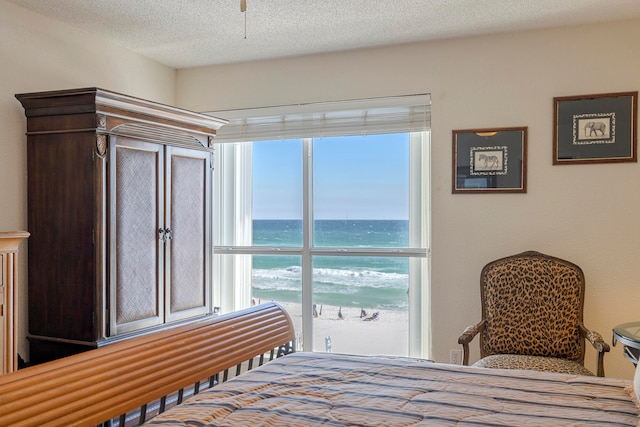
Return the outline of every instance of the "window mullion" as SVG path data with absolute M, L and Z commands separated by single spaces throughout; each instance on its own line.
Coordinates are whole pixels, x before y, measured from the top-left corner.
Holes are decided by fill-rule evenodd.
M 426 147 L 423 143 L 424 133 L 410 133 L 410 164 L 409 171 L 410 175 L 409 184 L 410 199 L 409 220 L 410 238 L 409 242 L 411 246 L 424 248 L 425 258 L 427 254 L 425 242 L 424 211 L 424 202 L 422 197 L 424 193 L 423 167 L 423 151 Z M 429 338 L 424 336 L 429 330 L 427 322 L 429 318 L 422 306 L 423 295 L 428 294 L 423 287 L 423 276 L 427 277 L 423 267 L 425 262 L 418 262 L 412 259 L 409 265 L 409 338 L 409 356 L 422 357 L 426 354 L 424 342 L 429 342 Z
M 214 249 L 215 253 L 219 255 L 237 255 L 241 254 L 254 255 L 302 255 L 303 251 L 301 247 L 281 247 L 259 246 L 215 246 Z
M 302 318 L 303 340 L 303 351 L 313 351 L 313 319 L 312 315 L 313 297 L 313 293 L 312 284 L 313 280 L 312 259 L 310 251 L 313 239 L 312 196 L 313 183 L 312 182 L 312 139 L 305 138 L 303 141 L 303 206 L 303 237 L 302 260 Z

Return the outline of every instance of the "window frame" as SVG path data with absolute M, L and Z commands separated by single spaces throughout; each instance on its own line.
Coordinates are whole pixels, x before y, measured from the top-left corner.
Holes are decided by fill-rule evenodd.
M 430 205 L 429 190 L 429 166 L 430 130 L 420 132 L 410 132 L 409 179 L 409 226 L 410 246 L 401 248 L 380 248 L 314 247 L 312 206 L 313 176 L 313 138 L 302 138 L 303 186 L 303 247 L 286 247 L 252 246 L 252 218 L 251 211 L 252 189 L 252 143 L 228 143 L 216 145 L 215 168 L 217 172 L 215 182 L 215 207 L 224 206 L 221 210 L 215 209 L 214 237 L 224 233 L 238 245 L 214 245 L 214 282 L 213 305 L 225 312 L 246 308 L 251 301 L 251 255 L 301 256 L 302 304 L 302 336 L 313 337 L 313 288 L 313 258 L 319 256 L 355 256 L 404 257 L 409 259 L 409 318 L 408 327 L 409 355 L 413 357 L 429 358 L 431 353 L 429 271 L 430 256 L 429 243 Z M 304 339 L 302 351 L 312 351 L 313 339 Z M 228 182 L 234 182 L 229 189 Z M 231 257 L 215 255 L 236 255 Z

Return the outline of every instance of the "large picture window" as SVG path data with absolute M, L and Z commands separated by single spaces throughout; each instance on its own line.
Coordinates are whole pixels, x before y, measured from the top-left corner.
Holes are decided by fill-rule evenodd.
M 344 131 L 346 135 L 314 136 L 285 139 L 219 143 L 216 147 L 216 208 L 214 234 L 214 305 L 227 312 L 268 301 L 278 302 L 288 310 L 294 321 L 299 349 L 307 351 L 331 351 L 345 353 L 429 356 L 428 263 L 428 175 L 429 129 L 424 126 L 418 131 L 360 134 Z

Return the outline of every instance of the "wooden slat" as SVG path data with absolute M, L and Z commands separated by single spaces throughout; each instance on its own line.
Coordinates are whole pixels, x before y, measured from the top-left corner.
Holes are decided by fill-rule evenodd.
M 0 425 L 25 426 L 66 426 L 95 425 L 140 407 L 225 370 L 288 343 L 293 342 L 295 334 L 291 319 L 282 307 L 274 303 L 267 303 L 249 309 L 139 337 L 62 359 L 31 367 L 0 377 Z

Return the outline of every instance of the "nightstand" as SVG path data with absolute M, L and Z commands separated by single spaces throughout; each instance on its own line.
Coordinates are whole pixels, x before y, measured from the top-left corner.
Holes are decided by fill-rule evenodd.
M 640 357 L 640 321 L 626 323 L 618 325 L 613 328 L 613 334 L 612 342 L 615 347 L 617 341 L 624 345 L 624 357 L 636 366 Z

